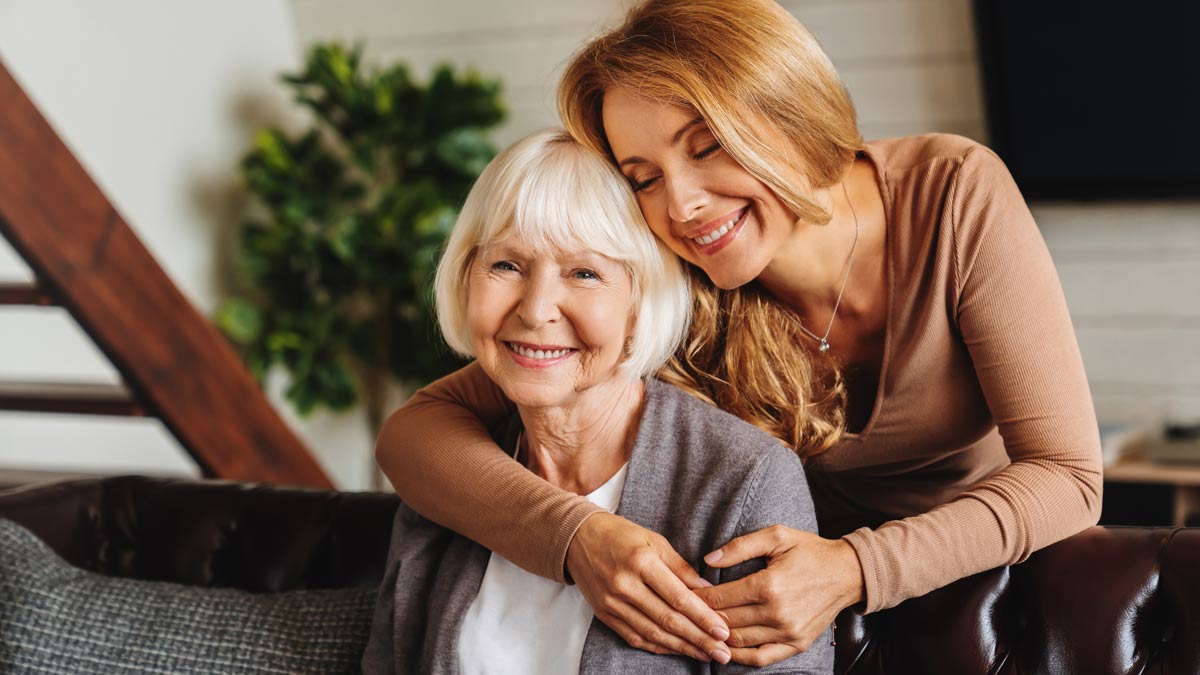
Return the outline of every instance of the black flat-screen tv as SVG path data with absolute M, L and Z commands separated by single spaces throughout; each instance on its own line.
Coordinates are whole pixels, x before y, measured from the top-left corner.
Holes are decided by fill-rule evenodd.
M 1078 199 L 1200 197 L 1200 0 L 974 0 L 990 143 L 1009 167 L 1026 197 Z

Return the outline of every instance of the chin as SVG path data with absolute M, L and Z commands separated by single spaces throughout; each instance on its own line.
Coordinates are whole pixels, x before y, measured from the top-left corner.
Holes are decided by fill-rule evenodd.
M 724 268 L 711 270 L 705 269 L 704 272 L 711 282 L 717 287 L 723 290 L 732 290 L 740 287 L 756 279 L 761 270 L 755 271 L 744 266 L 739 266 L 735 269 L 730 269 Z
M 498 383 L 501 388 L 512 402 L 519 406 L 527 408 L 539 408 L 560 407 L 567 403 L 567 397 L 563 395 L 559 388 L 548 385 L 542 386 L 523 385 L 519 386 L 507 386 L 503 383 Z

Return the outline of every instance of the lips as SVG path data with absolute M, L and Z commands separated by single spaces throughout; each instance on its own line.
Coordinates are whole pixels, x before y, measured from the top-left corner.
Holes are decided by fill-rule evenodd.
M 711 255 L 731 243 L 743 226 L 750 208 L 748 206 L 736 212 L 729 214 L 709 223 L 696 234 L 687 237 L 690 242 L 702 253 Z
M 578 350 L 573 348 L 551 345 L 539 345 L 504 341 L 503 343 L 518 364 L 526 367 L 539 368 L 552 366 L 570 359 Z

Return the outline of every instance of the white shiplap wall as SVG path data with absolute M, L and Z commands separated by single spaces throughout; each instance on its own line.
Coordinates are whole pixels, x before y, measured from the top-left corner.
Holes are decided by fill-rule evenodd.
M 1034 210 L 1055 259 L 1072 314 L 1100 420 L 1110 422 L 1179 421 L 1200 423 L 1200 204 L 1194 203 L 1137 203 L 1098 205 L 1036 205 Z
M 1170 203 L 1034 205 L 1034 212 L 1054 256 L 1075 322 L 1098 411 L 1103 422 L 1200 419 L 1200 203 Z M 364 41 L 369 58 L 383 62 L 405 59 L 419 75 L 440 61 L 470 66 L 503 80 L 511 116 L 495 138 L 502 144 L 555 121 L 554 86 L 565 60 L 589 35 L 616 21 L 629 0 L 446 0 L 430 2 L 291 0 L 302 44 L 333 38 Z M 986 142 L 970 0 L 785 0 L 782 4 L 810 28 L 833 59 L 857 104 L 863 132 L 869 138 L 937 131 L 959 133 Z M 1030 335 L 1031 348 L 1036 348 L 1037 335 Z
M 351 0 L 335 3 L 319 0 L 292 0 L 301 43 L 330 39 L 364 43 L 367 57 L 377 62 L 405 61 L 417 76 L 426 77 L 434 65 L 443 62 L 470 67 L 502 81 L 510 118 L 494 137 L 503 145 L 532 131 L 555 123 L 554 86 L 565 63 L 585 38 L 619 13 L 622 3 L 615 0 L 507 0 L 498 3 L 481 0 L 451 0 L 439 2 L 390 2 L 386 0 Z

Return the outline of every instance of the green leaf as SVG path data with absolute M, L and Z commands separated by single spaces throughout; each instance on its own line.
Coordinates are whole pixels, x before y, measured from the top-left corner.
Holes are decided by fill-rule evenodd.
M 352 373 L 342 363 L 335 361 L 313 362 L 305 374 L 295 374 L 284 394 L 293 404 L 302 416 L 308 416 L 318 405 L 323 405 L 333 410 L 344 410 L 354 405 L 357 401 L 357 393 Z
M 494 155 L 494 150 L 482 129 L 472 127 L 454 130 L 444 136 L 435 149 L 436 156 L 452 168 L 467 175 L 476 175 L 482 171 Z
M 414 234 L 426 238 L 435 239 L 439 241 L 444 240 L 453 228 L 457 218 L 457 210 L 447 205 L 443 204 L 423 213 L 415 219 L 413 230 Z
M 279 170 L 285 170 L 291 167 L 292 163 L 286 149 L 286 139 L 279 130 L 267 129 L 258 133 L 255 138 L 255 149 L 268 168 Z
M 217 311 L 215 319 L 218 327 L 233 341 L 242 345 L 248 345 L 257 340 L 261 332 L 263 323 L 261 312 L 257 306 L 247 301 L 237 298 L 230 298 L 222 302 Z
M 358 235 L 358 224 L 355 218 L 345 218 L 330 228 L 326 234 L 326 239 L 330 245 L 330 249 L 341 261 L 352 262 L 356 256 L 355 240 Z
M 281 355 L 289 351 L 298 351 L 302 349 L 306 342 L 305 338 L 300 334 L 293 332 L 276 332 L 269 335 L 267 339 L 267 344 L 268 348 L 272 353 Z
M 377 81 L 373 90 L 375 111 L 381 116 L 387 116 L 393 111 L 394 105 L 394 95 L 392 90 L 388 88 L 387 83 L 382 81 Z

